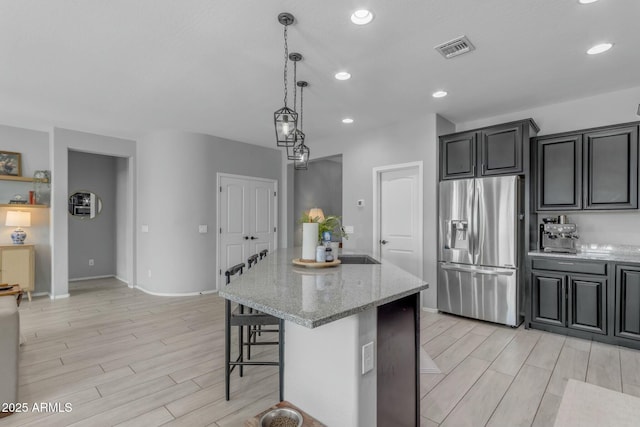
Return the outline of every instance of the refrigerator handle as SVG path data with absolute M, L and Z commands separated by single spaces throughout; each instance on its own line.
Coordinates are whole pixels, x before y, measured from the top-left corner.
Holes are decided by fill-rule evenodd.
M 477 244 L 477 240 L 479 224 L 478 219 L 478 205 L 479 201 L 478 196 L 478 181 L 474 178 L 472 189 L 472 200 L 470 213 L 471 215 L 471 221 L 469 245 L 473 263 L 477 263 L 477 250 L 478 252 Z

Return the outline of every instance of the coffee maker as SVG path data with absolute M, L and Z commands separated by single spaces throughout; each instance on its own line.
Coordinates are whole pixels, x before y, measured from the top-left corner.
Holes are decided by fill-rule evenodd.
M 547 217 L 542 219 L 543 224 L 540 224 L 540 248 L 545 252 L 564 253 L 577 254 L 576 245 L 576 241 L 579 237 L 577 234 L 577 224 L 569 223 L 566 215 L 561 215 L 557 217 Z

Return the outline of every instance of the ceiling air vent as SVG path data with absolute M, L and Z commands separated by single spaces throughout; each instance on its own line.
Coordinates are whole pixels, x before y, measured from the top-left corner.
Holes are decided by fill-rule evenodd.
M 437 46 L 434 48 L 442 54 L 442 56 L 449 59 L 472 51 L 476 49 L 466 36 L 462 36 Z

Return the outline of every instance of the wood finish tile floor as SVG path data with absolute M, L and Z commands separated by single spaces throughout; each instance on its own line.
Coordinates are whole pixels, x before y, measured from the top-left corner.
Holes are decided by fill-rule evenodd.
M 36 403 L 71 403 L 72 412 L 36 412 L 18 413 L 0 420 L 0 426 L 212 426 L 217 427 L 242 426 L 244 421 L 278 401 L 278 379 L 276 367 L 247 367 L 244 378 L 232 375 L 232 398 L 228 403 L 224 398 L 224 301 L 216 295 L 172 298 L 152 296 L 130 288 L 113 279 L 71 283 L 71 299 L 52 301 L 45 297 L 23 302 L 20 308 L 22 327 L 27 342 L 21 348 L 19 402 Z M 640 397 L 640 351 L 633 350 L 531 330 L 515 329 L 446 315 L 422 312 L 421 343 L 443 373 L 421 375 L 421 400 L 422 426 L 552 426 L 568 377 Z M 255 348 L 256 356 L 276 358 L 274 347 Z

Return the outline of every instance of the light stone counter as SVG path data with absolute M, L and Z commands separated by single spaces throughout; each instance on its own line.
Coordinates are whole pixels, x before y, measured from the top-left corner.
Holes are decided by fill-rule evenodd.
M 609 262 L 623 262 L 640 263 L 640 246 L 620 245 L 585 244 L 580 246 L 577 254 L 557 253 L 550 253 L 539 250 L 528 252 L 528 255 L 534 257 L 559 258 L 568 258 L 580 260 L 606 261 Z
M 314 328 L 402 298 L 428 288 L 428 284 L 417 277 L 389 263 L 373 264 L 342 264 L 336 267 L 318 269 L 293 266 L 291 260 L 300 257 L 301 248 L 279 249 L 269 254 L 254 267 L 245 270 L 243 275 L 232 278 L 231 284 L 223 287 L 218 293 L 222 297 L 308 328 Z

